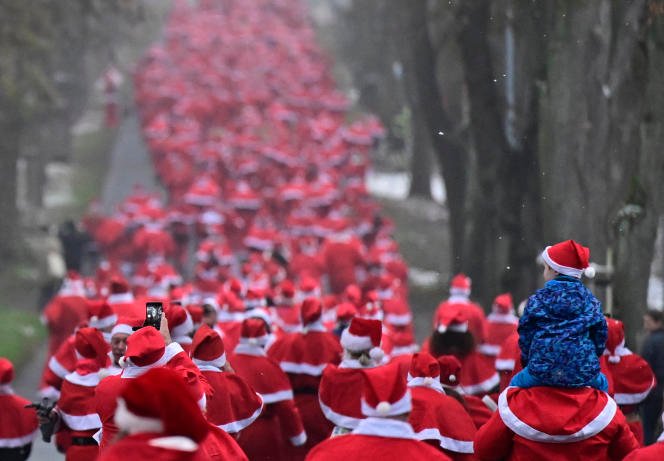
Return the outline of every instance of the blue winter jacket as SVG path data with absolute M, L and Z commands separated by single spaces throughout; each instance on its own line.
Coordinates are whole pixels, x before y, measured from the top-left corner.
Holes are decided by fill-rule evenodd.
M 523 366 L 528 366 L 528 371 L 544 385 L 567 387 L 578 387 L 589 385 L 600 371 L 599 358 L 604 350 L 607 337 L 607 325 L 603 315 L 600 301 L 584 286 L 580 279 L 562 275 L 548 282 L 530 297 L 518 325 L 519 339 Z

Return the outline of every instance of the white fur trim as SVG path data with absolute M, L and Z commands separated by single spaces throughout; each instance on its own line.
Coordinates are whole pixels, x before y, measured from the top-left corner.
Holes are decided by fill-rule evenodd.
M 271 393 L 265 393 L 259 394 L 263 400 L 264 404 L 270 404 L 282 401 L 291 400 L 294 398 L 293 391 L 289 389 L 290 390 L 283 390 Z
M 248 337 L 250 338 L 242 337 L 239 340 L 239 344 L 247 345 L 252 346 L 266 346 L 270 338 L 270 335 L 264 335 L 259 337 Z
M 355 429 L 364 418 L 357 418 L 348 416 L 335 412 L 332 408 L 328 406 L 319 399 L 320 406 L 322 411 L 326 418 L 337 426 L 349 429 Z
M 261 400 L 261 404 L 259 408 L 250 416 L 244 419 L 231 422 L 226 424 L 218 425 L 219 428 L 229 433 L 235 433 L 239 432 L 251 424 L 259 417 L 262 412 L 264 407 L 263 400 L 260 394 L 256 393 Z
M 495 368 L 499 371 L 512 371 L 515 369 L 516 361 L 513 359 L 496 359 L 495 364 Z
M 413 354 L 419 351 L 419 346 L 416 344 L 412 344 L 409 346 L 405 346 L 393 347 L 390 353 L 390 357 L 396 357 L 409 354 Z
M 470 303 L 469 298 L 471 291 L 470 289 L 450 288 L 450 296 L 447 301 L 451 303 Z
M 504 324 L 513 324 L 517 325 L 519 321 L 518 317 L 512 313 L 505 314 L 501 313 L 491 312 L 487 317 L 487 321 L 491 323 Z
M 109 327 L 115 325 L 118 319 L 117 315 L 113 314 L 112 315 L 100 318 L 96 316 L 91 317 L 89 322 L 89 326 L 95 328 L 100 329 Z
M 321 319 L 320 318 L 315 321 L 305 325 L 302 329 L 305 334 L 309 332 L 327 332 L 327 330 L 323 324 Z
M 458 332 L 467 332 L 468 330 L 468 322 L 464 322 L 462 323 L 454 323 L 450 325 L 442 325 L 442 324 L 437 327 L 437 329 L 439 333 L 443 333 L 449 330 L 449 331 Z
M 101 443 L 101 442 L 103 435 L 103 431 L 104 430 L 100 429 L 92 435 L 92 437 L 97 443 L 99 446 Z
M 66 425 L 71 429 L 77 431 L 83 431 L 101 428 L 102 424 L 99 415 L 95 413 L 84 415 L 71 415 L 59 409 L 60 416 Z
M 189 336 L 184 335 L 186 336 L 176 336 L 172 337 L 173 341 L 182 345 L 182 344 L 189 345 L 193 343 L 193 339 Z
M 549 246 L 548 245 L 542 253 L 542 258 L 547 265 L 551 267 L 555 271 L 561 274 L 571 276 L 580 279 L 585 270 L 579 269 L 558 264 L 551 259 L 548 253 L 548 249 L 552 247 Z
M 352 434 L 362 435 L 366 435 L 389 438 L 393 438 L 417 440 L 416 436 L 411 425 L 407 422 L 386 418 L 382 418 L 368 417 L 368 418 L 361 420 L 357 428 L 353 430 Z
M 429 388 L 444 394 L 444 390 L 438 376 L 432 378 L 428 377 L 412 377 L 409 372 L 407 379 L 408 379 L 408 387 L 424 387 Z
M 376 366 L 376 363 L 365 366 L 358 360 L 345 357 L 339 365 L 339 368 L 362 369 L 368 368 L 372 368 Z
M 118 428 L 130 434 L 145 432 L 163 433 L 164 429 L 164 425 L 160 419 L 140 416 L 131 413 L 127 407 L 123 398 L 117 398 L 117 406 L 115 414 L 115 422 Z
M 266 352 L 265 352 L 264 348 L 257 344 L 252 344 L 244 343 L 240 342 L 236 347 L 234 351 L 235 354 L 243 354 L 253 356 L 266 356 Z
M 654 377 L 648 389 L 643 392 L 639 393 L 614 393 L 614 399 L 618 405 L 633 405 L 643 402 L 649 394 L 656 383 Z
M 325 367 L 329 364 L 326 363 L 320 364 L 299 363 L 282 361 L 279 364 L 282 370 L 287 373 L 298 374 L 305 374 L 311 376 L 321 376 Z
M 68 374 L 64 379 L 69 382 L 80 386 L 87 387 L 93 387 L 97 386 L 100 380 L 98 373 L 90 373 L 85 375 L 81 375 L 77 372 L 73 372 Z
M 542 432 L 530 426 L 518 418 L 512 411 L 507 400 L 507 393 L 513 387 L 508 387 L 500 394 L 498 404 L 498 410 L 502 420 L 508 428 L 518 435 L 532 441 L 547 443 L 571 443 L 585 440 L 598 434 L 611 422 L 617 411 L 617 404 L 611 397 L 607 395 L 607 402 L 603 410 L 591 421 L 578 431 L 572 434 L 566 435 L 553 435 Z
M 302 432 L 295 436 L 290 438 L 290 443 L 294 446 L 301 446 L 305 444 L 307 440 L 307 435 L 305 431 L 302 431 Z
M 358 352 L 370 349 L 374 347 L 369 336 L 357 336 L 350 333 L 349 328 L 343 330 L 340 341 L 342 347 L 349 350 L 353 352 Z
M 409 325 L 412 321 L 412 316 L 410 313 L 402 314 L 390 314 L 388 313 L 385 317 L 386 323 L 393 325 L 400 326 L 404 326 Z
M 227 357 L 224 351 L 222 355 L 212 360 L 208 361 L 203 360 L 195 358 L 192 359 L 193 363 L 196 364 L 199 369 L 203 366 L 206 367 L 211 367 L 220 368 L 224 367 L 227 361 Z
M 498 373 L 494 373 L 491 377 L 486 380 L 476 384 L 465 386 L 461 386 L 465 394 L 478 394 L 485 393 L 489 391 L 499 384 L 500 380 Z
M 186 318 L 184 322 L 178 325 L 174 326 L 171 330 L 171 336 L 174 338 L 187 337 L 194 329 L 193 321 L 189 313 L 186 311 Z
M 478 351 L 483 354 L 485 355 L 492 356 L 496 356 L 500 353 L 501 347 L 500 345 L 491 344 L 485 343 L 478 345 Z
M 11 386 L 11 384 L 0 384 L 0 395 L 13 395 L 14 393 L 13 389 Z
M 37 430 L 31 433 L 21 437 L 13 438 L 0 438 L 0 448 L 18 448 L 33 442 L 37 438 L 40 433 L 39 428 Z
M 41 388 L 38 392 L 39 396 L 42 398 L 47 398 L 52 401 L 56 401 L 59 400 L 60 395 L 60 391 L 55 388 L 52 386 L 46 386 L 48 387 Z
M 167 345 L 164 353 L 157 361 L 152 364 L 141 366 L 135 366 L 131 365 L 124 368 L 121 377 L 124 378 L 134 378 L 142 375 L 152 368 L 161 367 L 167 364 L 174 356 L 183 351 L 182 346 L 176 342 L 173 342 Z
M 122 304 L 134 302 L 135 298 L 131 292 L 127 292 L 125 293 L 118 293 L 109 295 L 107 299 L 108 304 L 112 305 L 115 304 Z
M 603 355 L 607 355 L 617 357 L 632 355 L 633 353 L 629 348 L 625 347 L 625 340 L 623 339 L 621 343 L 617 346 L 613 354 L 607 349 L 604 350 Z M 616 363 L 611 360 L 609 359 L 610 362 Z M 617 360 L 618 363 L 621 360 Z
M 60 378 L 64 379 L 66 375 L 72 371 L 65 368 L 54 356 L 49 359 L 48 365 L 49 369 Z
M 473 441 L 464 441 L 444 436 L 441 434 L 438 428 L 428 428 L 414 434 L 418 440 L 434 440 L 438 441 L 441 448 L 447 450 L 457 453 L 473 454 L 474 450 Z
M 495 412 L 498 408 L 498 407 L 495 401 L 488 395 L 484 395 L 481 400 L 485 405 L 488 408 L 493 412 Z
M 168 437 L 162 437 L 149 440 L 148 445 L 160 448 L 186 452 L 193 452 L 197 451 L 199 446 L 192 439 L 182 436 L 170 436 Z
M 410 391 L 407 391 L 404 396 L 394 403 L 384 402 L 379 402 L 376 407 L 370 406 L 362 397 L 361 406 L 362 415 L 363 414 L 368 417 L 385 417 L 402 415 L 408 413 L 412 410 L 411 395 Z M 388 403 L 389 408 L 383 407 L 379 409 L 383 403 Z

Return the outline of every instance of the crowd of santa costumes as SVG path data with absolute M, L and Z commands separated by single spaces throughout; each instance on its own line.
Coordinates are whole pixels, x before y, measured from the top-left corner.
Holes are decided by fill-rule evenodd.
M 407 268 L 392 234 L 393 226 L 366 191 L 364 180 L 371 152 L 385 131 L 373 117 L 363 117 L 349 123 L 348 101 L 335 87 L 328 58 L 319 48 L 302 3 L 296 0 L 219 1 L 175 2 L 162 42 L 149 50 L 135 73 L 135 93 L 144 137 L 164 193 L 156 194 L 136 187 L 109 217 L 92 206 L 83 222 L 104 256 L 92 277 L 70 273 L 43 313 L 51 337 L 39 393 L 57 403 L 58 422 L 54 442 L 69 460 L 156 459 L 292 460 L 365 459 L 377 454 L 385 459 L 612 459 L 622 459 L 638 447 L 643 436 L 635 410 L 654 385 L 654 375 L 645 361 L 625 347 L 622 323 L 611 319 L 602 369 L 610 382 L 609 395 L 592 389 L 569 391 L 550 388 L 514 389 L 508 383 L 520 367 L 516 312 L 510 294 L 497 295 L 488 315 L 471 300 L 471 279 L 460 273 L 451 280 L 449 297 L 435 311 L 430 338 L 417 345 L 408 301 Z M 34 413 L 19 410 L 26 402 L 11 393 L 12 365 L 0 359 L 0 400 L 22 424 L 0 424 L 0 450 L 28 446 L 38 432 Z M 164 319 L 159 329 L 144 326 L 147 301 L 164 303 Z M 636 453 L 630 459 L 662 459 L 663 442 Z

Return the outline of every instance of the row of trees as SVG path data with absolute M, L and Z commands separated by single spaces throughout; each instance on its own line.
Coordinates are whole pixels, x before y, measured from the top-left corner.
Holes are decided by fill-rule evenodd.
M 80 117 L 87 103 L 95 82 L 104 69 L 114 59 L 114 50 L 132 36 L 128 31 L 143 21 L 145 11 L 141 1 L 71 0 L 0 1 L 0 217 L 0 258 L 3 262 L 12 261 L 21 247 L 20 230 L 23 216 L 17 207 L 17 163 L 20 158 L 25 161 L 28 179 L 27 198 L 32 209 L 42 206 L 45 166 L 52 160 L 66 160 L 72 148 L 71 128 Z
M 598 1 L 554 0 L 484 0 L 437 2 L 402 0 L 332 1 L 339 32 L 335 50 L 350 71 L 354 86 L 360 90 L 359 104 L 379 114 L 389 128 L 406 107 L 412 115 L 411 195 L 428 195 L 431 161 L 439 164 L 446 187 L 451 237 L 450 259 L 453 269 L 470 273 L 476 291 L 487 305 L 493 294 L 509 289 L 519 300 L 537 287 L 539 272 L 534 259 L 545 244 L 573 237 L 591 247 L 593 260 L 605 264 L 607 252 L 613 252 L 616 315 L 624 320 L 632 338 L 639 327 L 646 304 L 648 281 L 664 191 L 664 80 L 664 3 L 660 0 Z

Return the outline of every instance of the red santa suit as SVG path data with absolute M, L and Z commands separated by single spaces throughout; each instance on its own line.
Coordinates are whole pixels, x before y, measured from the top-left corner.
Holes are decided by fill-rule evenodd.
M 161 367 L 151 369 L 142 375 L 129 381 L 119 394 L 117 410 L 115 416 L 118 426 L 128 435 L 101 452 L 99 460 L 103 461 L 155 459 L 173 461 L 200 461 L 210 459 L 204 451 L 201 445 L 209 434 L 210 428 L 202 413 L 181 377 L 173 370 Z
M 443 314 L 448 308 L 453 307 L 463 312 L 466 317 L 469 324 L 468 329 L 474 336 L 476 344 L 480 344 L 484 343 L 487 333 L 487 329 L 486 320 L 484 312 L 480 306 L 470 301 L 471 283 L 470 278 L 462 274 L 457 274 L 452 280 L 450 288 L 450 298 L 439 305 L 434 315 L 433 322 L 434 327 L 440 325 Z
M 624 328 L 623 323 L 614 319 L 607 319 L 608 329 L 608 336 L 604 353 L 600 360 L 602 370 L 613 384 L 614 399 L 628 420 L 629 425 L 640 444 L 643 445 L 643 427 L 638 412 L 638 405 L 642 403 L 657 383 L 653 371 L 647 362 L 641 357 L 625 347 Z
M 563 389 L 548 387 L 535 387 L 527 389 L 510 387 L 500 394 L 497 411 L 485 425 L 480 428 L 475 439 L 475 451 L 481 461 L 508 460 L 513 461 L 534 459 L 621 460 L 630 452 L 638 447 L 638 443 L 629 428 L 624 416 L 613 399 L 605 393 L 592 388 Z
M 8 360 L 4 358 L 0 358 L 0 416 L 0 450 L 14 451 L 16 454 L 23 453 L 27 453 L 30 448 L 32 443 L 39 434 L 38 427 L 38 421 L 34 410 L 26 408 L 31 402 L 20 396 L 14 394 L 11 384 L 14 378 L 14 371 L 12 363 Z
M 107 302 L 111 307 L 117 316 L 120 323 L 136 326 L 142 325 L 145 319 L 145 307 L 140 305 L 133 296 L 126 281 L 115 276 L 111 281 L 110 294 L 107 299 Z
M 335 434 L 342 434 L 356 428 L 365 417 L 362 412 L 361 403 L 363 384 L 363 369 L 372 368 L 378 365 L 383 358 L 383 353 L 380 347 L 382 335 L 382 325 L 380 321 L 356 317 L 351 320 L 349 327 L 342 332 L 340 342 L 345 350 L 344 359 L 338 367 L 332 364 L 325 368 L 321 379 L 319 391 L 319 402 L 325 417 L 335 425 Z M 351 358 L 351 354 L 362 354 L 366 355 L 361 360 Z
M 519 319 L 514 313 L 514 308 L 512 298 L 509 293 L 504 293 L 496 297 L 493 304 L 491 313 L 487 318 L 487 336 L 484 343 L 479 345 L 478 350 L 483 354 L 495 357 L 499 355 L 501 346 L 506 339 L 513 334 L 516 333 Z
M 321 251 L 327 274 L 330 282 L 330 286 L 333 293 L 340 294 L 349 285 L 357 282 L 356 275 L 356 270 L 364 264 L 363 248 L 360 241 L 345 234 L 341 234 L 327 239 Z
M 365 370 L 363 376 L 362 411 L 366 419 L 361 420 L 351 434 L 335 437 L 324 441 L 315 447 L 306 458 L 309 461 L 378 459 L 385 460 L 450 460 L 447 456 L 425 443 L 418 441 L 411 425 L 407 422 L 392 418 L 407 414 L 412 410 L 411 395 L 406 385 L 406 381 L 397 365 L 388 365 Z
M 105 357 L 101 356 L 98 360 L 92 359 L 84 359 L 79 361 L 74 372 L 67 375 L 63 383 L 60 399 L 58 400 L 57 409 L 61 419 L 60 429 L 58 435 L 62 432 L 67 432 L 66 441 L 63 447 L 66 451 L 66 461 L 94 461 L 97 457 L 99 448 L 93 436 L 102 426 L 99 416 L 96 412 L 95 401 L 95 388 L 99 382 L 99 376 L 100 362 L 105 362 Z M 62 441 L 63 437 L 58 437 L 58 442 Z
M 302 450 L 307 450 L 329 436 L 333 428 L 331 424 L 324 415 L 321 409 L 318 397 L 318 391 L 321 378 L 324 368 L 329 364 L 337 364 L 341 361 L 342 349 L 337 338 L 325 329 L 321 319 L 322 311 L 322 304 L 318 298 L 307 298 L 302 303 L 301 310 L 302 316 L 303 332 L 286 335 L 276 341 L 268 350 L 268 355 L 273 359 L 278 362 L 282 370 L 287 373 L 292 385 L 297 405 L 301 415 L 308 438 L 307 446 Z M 301 458 L 305 457 L 302 452 Z
M 117 398 L 128 381 L 144 374 L 152 368 L 165 367 L 174 369 L 180 367 L 195 370 L 196 374 L 200 374 L 200 372 L 191 361 L 178 343 L 173 342 L 166 346 L 159 332 L 151 327 L 146 327 L 139 330 L 127 338 L 127 349 L 122 361 L 125 367 L 120 375 L 106 377 L 98 385 L 95 392 L 95 404 L 102 423 L 102 437 L 100 443 L 102 449 L 111 444 L 118 432 L 118 428 L 115 423 L 114 417 L 117 406 Z
M 512 377 L 522 369 L 521 362 L 521 353 L 518 342 L 519 340 L 519 336 L 516 332 L 511 335 L 502 343 L 499 354 L 496 358 L 495 365 L 497 371 L 500 377 L 500 383 L 499 388 L 501 392 L 507 387 L 511 381 Z
M 206 325 L 202 325 L 197 331 L 193 339 L 191 355 L 193 361 L 206 379 L 214 392 L 207 398 L 206 411 L 206 418 L 216 426 L 228 433 L 237 433 L 245 428 L 255 421 L 261 413 L 263 406 L 262 398 L 237 374 L 221 371 L 226 364 L 226 356 L 222 339 L 217 333 Z
M 474 460 L 473 440 L 476 432 L 476 427 L 461 403 L 452 397 L 446 396 L 440 380 L 440 368 L 438 362 L 433 357 L 426 353 L 414 354 L 408 377 L 408 384 L 412 398 L 412 410 L 409 416 L 409 421 L 419 440 L 427 441 L 433 445 L 438 447 L 453 460 L 465 461 Z
M 265 356 L 264 345 L 269 341 L 265 322 L 258 318 L 250 318 L 243 321 L 241 343 L 236 347 L 233 359 L 233 366 L 237 374 L 251 385 L 253 389 L 261 395 L 264 403 L 264 410 L 256 421 L 240 433 L 237 441 L 251 460 L 288 460 L 286 443 L 298 446 L 304 445 L 307 438 L 298 409 L 295 404 L 291 385 L 286 375 L 276 362 Z
M 62 287 L 51 301 L 47 304 L 42 315 L 43 320 L 49 330 L 48 357 L 53 356 L 59 347 L 74 331 L 79 324 L 87 320 L 88 316 L 88 302 L 85 296 L 85 291 L 83 282 L 78 275 L 70 272 L 63 282 Z
M 644 448 L 640 448 L 632 452 L 624 458 L 624 461 L 659 461 L 664 459 L 664 432 L 658 439 L 656 443 Z M 663 424 L 664 422 L 664 414 L 663 416 Z

